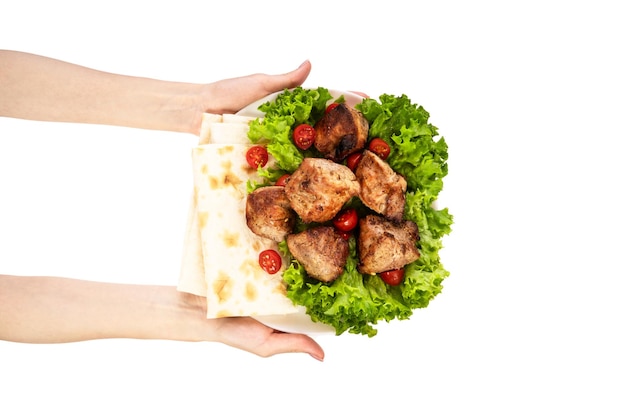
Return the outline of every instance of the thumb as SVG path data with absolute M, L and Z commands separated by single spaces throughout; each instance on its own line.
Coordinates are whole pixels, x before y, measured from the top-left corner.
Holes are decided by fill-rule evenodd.
M 280 75 L 270 76 L 267 88 L 272 91 L 278 91 L 287 88 L 293 88 L 302 85 L 310 73 L 312 66 L 310 60 L 305 60 L 301 65 L 294 70 Z

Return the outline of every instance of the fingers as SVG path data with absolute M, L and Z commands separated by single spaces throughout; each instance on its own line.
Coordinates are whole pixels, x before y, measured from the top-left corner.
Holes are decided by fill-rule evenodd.
M 295 70 L 287 74 L 291 79 L 289 84 L 289 88 L 298 86 L 304 83 L 304 82 L 310 73 L 312 66 L 309 60 L 306 60 Z
M 309 336 L 302 334 L 293 334 L 277 331 L 249 317 L 230 317 L 211 320 L 206 321 L 213 326 L 211 341 L 218 341 L 233 347 L 250 352 L 262 357 L 269 357 L 277 354 L 288 353 L 303 353 L 308 354 L 315 359 L 322 361 L 324 357 L 324 352 L 320 345 Z
M 267 89 L 273 92 L 282 90 L 286 88 L 293 88 L 302 85 L 310 73 L 312 66 L 309 60 L 305 60 L 299 67 L 294 70 L 284 74 L 269 77 L 269 82 L 267 86 Z
M 267 356 L 284 353 L 304 353 L 308 354 L 315 359 L 319 361 L 323 361 L 325 353 L 319 344 L 309 336 L 302 334 L 294 334 L 274 332 L 268 340 L 267 345 L 268 351 Z

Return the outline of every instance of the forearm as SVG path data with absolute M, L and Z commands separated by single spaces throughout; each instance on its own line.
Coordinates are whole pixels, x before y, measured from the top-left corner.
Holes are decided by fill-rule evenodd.
M 162 286 L 116 284 L 52 277 L 21 277 L 0 275 L 0 340 L 39 343 L 56 343 L 108 338 L 160 339 L 184 341 L 212 340 L 212 322 L 203 317 L 202 299 L 176 291 L 176 287 Z
M 198 84 L 173 82 L 108 73 L 45 57 L 20 52 L 0 50 L 0 116 L 5 116 L 35 120 L 103 124 L 198 134 L 201 121 L 201 115 L 204 110 L 201 101 L 206 85 Z

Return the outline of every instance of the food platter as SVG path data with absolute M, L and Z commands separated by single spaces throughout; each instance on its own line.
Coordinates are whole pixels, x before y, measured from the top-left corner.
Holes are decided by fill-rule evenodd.
M 449 274 L 438 257 L 442 238 L 451 232 L 453 217 L 447 208 L 439 209 L 437 202 L 447 172 L 448 146 L 436 127 L 429 122 L 429 113 L 405 95 L 381 95 L 377 101 L 350 91 L 296 88 L 267 95 L 231 116 L 204 117 L 199 146 L 194 149 L 194 192 L 185 260 L 191 261 L 181 275 L 179 290 L 206 292 L 209 307 L 209 294 L 213 299 L 206 317 L 249 316 L 276 330 L 291 333 L 340 335 L 347 332 L 373 337 L 378 332 L 374 326 L 381 320 L 406 319 L 417 309 L 426 307 L 443 289 L 442 282 Z M 217 239 L 223 239 L 232 263 L 223 264 L 222 259 L 213 257 Z M 344 226 L 341 209 L 358 218 L 358 235 L 350 235 L 353 227 Z M 210 202 L 222 201 L 236 204 L 214 221 L 215 210 Z M 263 254 L 282 259 L 282 267 L 270 268 Z M 197 270 L 204 270 L 201 289 L 189 285 L 198 277 Z M 255 153 L 265 154 L 264 164 L 251 159 Z M 276 211 L 286 223 L 272 224 Z M 313 142 L 308 129 L 320 125 Z M 231 219 L 237 226 L 231 229 L 224 225 L 224 219 Z M 222 171 L 214 173 L 207 168 L 220 166 Z M 286 246 L 296 263 L 289 262 Z M 264 170 L 249 170 L 261 164 Z M 336 101 L 347 105 L 329 106 Z M 287 174 L 289 181 L 278 184 Z M 420 240 L 417 250 L 411 247 Z
M 326 324 L 314 322 L 306 313 L 305 308 L 299 306 L 296 313 L 277 315 L 255 316 L 254 318 L 265 325 L 282 332 L 297 333 L 301 333 L 310 335 L 323 334 L 335 334 L 335 329 L 331 326 Z M 257 118 L 265 115 L 257 109 L 264 103 L 274 101 L 281 92 L 276 92 L 261 99 L 247 106 L 238 112 L 237 115 Z M 329 92 L 333 98 L 329 102 L 343 96 L 347 105 L 353 106 L 361 102 L 364 97 L 352 92 L 328 89 Z

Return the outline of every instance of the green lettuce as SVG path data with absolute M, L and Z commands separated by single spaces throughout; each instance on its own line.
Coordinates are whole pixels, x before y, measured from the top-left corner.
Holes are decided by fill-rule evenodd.
M 268 151 L 276 160 L 278 168 L 287 172 L 294 172 L 301 163 L 306 153 L 297 148 L 291 139 L 294 127 L 302 123 L 307 123 L 313 125 L 323 114 L 326 108 L 326 103 L 333 98 L 326 88 L 319 88 L 311 90 L 298 87 L 292 90 L 285 90 L 278 96 L 274 102 L 266 102 L 259 107 L 260 111 L 264 112 L 264 118 L 251 121 L 248 136 L 252 143 L 266 143 Z
M 370 123 L 369 138 L 380 137 L 390 144 L 391 151 L 387 161 L 393 169 L 407 179 L 405 218 L 417 224 L 420 236 L 419 242 L 420 258 L 405 267 L 405 278 L 399 286 L 389 286 L 377 275 L 363 275 L 357 271 L 358 258 L 355 238 L 350 238 L 350 252 L 343 274 L 329 285 L 308 277 L 302 265 L 290 255 L 285 240 L 278 246 L 292 261 L 283 274 L 287 287 L 287 295 L 295 304 L 303 306 L 312 320 L 333 326 L 337 335 L 347 332 L 374 337 L 377 332 L 374 326 L 380 321 L 404 320 L 409 318 L 415 309 L 427 307 L 430 301 L 443 290 L 442 282 L 449 274 L 439 257 L 443 237 L 451 232 L 453 218 L 447 208 L 437 209 L 435 203 L 443 185 L 443 179 L 448 173 L 448 149 L 444 138 L 439 136 L 436 127 L 429 123 L 429 113 L 422 107 L 412 103 L 407 96 L 380 95 L 380 100 L 368 98 L 355 106 Z M 293 172 L 307 154 L 299 150 L 290 140 L 292 129 L 300 123 L 314 124 L 322 115 L 331 96 L 325 88 L 310 90 L 297 88 L 286 91 L 277 97 L 276 101 L 263 104 L 259 109 L 265 113 L 264 119 L 251 122 L 249 137 L 253 143 L 267 143 L 268 151 L 277 159 L 278 169 L 259 171 L 270 182 L 285 172 Z M 347 204 L 356 208 L 362 213 L 368 210 L 356 198 Z

